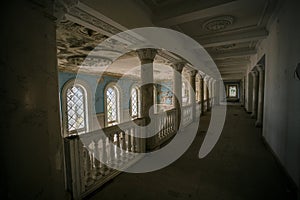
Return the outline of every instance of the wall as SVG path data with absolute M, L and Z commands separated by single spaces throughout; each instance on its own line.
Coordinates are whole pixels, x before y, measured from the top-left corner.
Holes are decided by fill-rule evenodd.
M 39 4 L 31 3 L 34 1 L 12 1 L 5 2 L 4 9 L 1 13 L 1 29 L 0 36 L 1 40 L 0 69 L 2 83 L 0 87 L 1 95 L 1 101 L 3 116 L 1 124 L 1 174 L 0 199 L 67 199 L 64 187 L 63 152 L 62 140 L 60 128 L 57 67 L 56 48 L 56 26 L 51 12 L 52 6 L 46 5 L 46 1 L 39 2 Z
M 252 67 L 264 54 L 266 55 L 265 86 L 263 136 L 266 140 L 284 167 L 297 185 L 300 186 L 300 99 L 300 82 L 294 78 L 294 71 L 297 65 L 300 61 L 300 14 L 299 10 L 300 6 L 300 1 L 292 0 L 294 1 L 284 1 L 273 22 L 270 26 L 268 38 L 261 43 L 258 47 L 258 52 L 257 56 L 252 57 Z

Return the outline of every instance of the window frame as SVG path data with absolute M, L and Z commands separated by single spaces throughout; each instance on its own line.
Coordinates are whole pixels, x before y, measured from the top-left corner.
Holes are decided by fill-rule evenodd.
M 129 113 L 132 120 L 136 119 L 140 117 L 141 102 L 140 95 L 140 87 L 139 89 L 138 85 L 134 84 L 135 85 L 131 86 L 130 90 L 129 93 L 130 91 L 129 104 Z M 132 90 L 135 89 L 136 91 L 137 99 L 136 97 L 137 105 L 137 115 L 135 116 L 132 115 Z
M 238 84 L 228 84 L 227 87 L 227 97 L 230 98 L 238 98 Z M 236 93 L 236 95 L 234 96 L 230 96 L 230 89 L 231 87 L 235 87 Z
M 92 100 L 91 95 L 91 91 L 90 87 L 85 81 L 78 79 L 71 79 L 66 82 L 63 86 L 61 93 L 61 105 L 62 111 L 61 113 L 62 117 L 63 131 L 63 135 L 64 137 L 68 137 L 74 135 L 78 135 L 86 133 L 90 131 L 92 126 L 91 105 Z M 68 124 L 68 117 L 67 102 L 68 104 L 67 95 L 68 89 L 69 89 L 76 85 L 83 89 L 84 95 L 84 102 L 85 126 L 86 126 L 84 131 L 78 132 L 78 130 L 69 131 Z

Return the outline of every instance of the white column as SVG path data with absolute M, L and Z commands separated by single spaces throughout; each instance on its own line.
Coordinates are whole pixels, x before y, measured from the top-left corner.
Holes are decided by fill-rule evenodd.
M 195 70 L 190 70 L 189 73 L 189 79 L 192 91 L 191 89 L 190 92 L 190 102 L 192 106 L 192 117 L 194 121 L 196 118 L 196 95 L 195 97 L 196 91 L 196 79 L 197 71 Z
M 209 88 L 208 90 L 209 84 L 209 76 L 206 75 L 204 79 L 204 98 L 206 102 L 205 105 L 206 103 L 206 110 L 204 111 L 208 111 L 209 109 L 209 104 L 208 106 L 209 102 L 208 104 L 209 98 Z
M 137 54 L 141 62 L 141 85 L 142 85 L 140 90 L 141 92 L 141 108 L 140 117 L 145 119 L 145 125 L 148 125 L 150 122 L 150 117 L 154 115 L 154 107 L 153 109 L 154 101 L 154 89 L 153 82 L 154 84 L 153 77 L 153 62 L 157 52 L 155 49 L 147 48 L 145 49 L 141 49 L 137 50 Z M 146 141 L 142 143 L 145 144 L 146 142 L 146 147 L 142 147 L 143 150 L 152 148 L 153 144 L 154 140 L 151 137 L 146 139 Z
M 247 94 L 246 101 L 246 108 L 248 113 L 251 113 L 252 111 L 252 102 L 253 86 L 253 77 L 250 71 L 247 75 L 247 91 L 246 96 Z
M 264 95 L 264 67 L 261 65 L 257 66 L 257 67 L 259 74 L 259 80 L 258 97 L 258 103 L 257 116 L 257 120 L 255 124 L 256 127 L 261 127 L 262 125 L 263 117 Z
M 153 83 L 153 62 L 157 51 L 154 49 L 146 48 L 148 49 L 143 49 L 137 50 L 137 53 L 139 58 L 141 62 L 141 85 L 142 83 L 141 90 L 141 118 L 146 118 L 147 120 L 146 121 L 150 120 L 149 115 L 153 114 L 154 109 L 150 110 L 154 103 L 154 96 L 153 92 L 154 88 Z
M 257 105 L 258 97 L 257 99 L 258 93 L 258 73 L 255 69 L 254 71 L 251 71 L 251 72 L 253 79 L 253 85 L 252 102 L 252 111 L 251 118 L 256 118 L 257 116 Z
M 200 76 L 199 80 L 200 88 L 199 86 L 200 90 L 200 95 L 201 109 L 201 115 L 205 114 L 204 113 L 204 79 L 202 75 L 200 74 L 198 75 Z
M 215 84 L 214 95 L 214 105 L 220 105 L 220 99 L 221 101 L 220 94 L 221 80 L 216 80 Z
M 215 99 L 216 93 L 215 95 L 216 85 L 216 80 L 213 79 L 212 81 L 212 85 L 211 90 L 213 91 L 211 91 L 212 105 L 211 106 L 215 105 Z
M 244 105 L 244 87 L 245 83 L 244 82 L 244 77 L 240 82 L 240 88 L 239 92 L 240 96 L 240 102 L 243 107 Z
M 208 83 L 208 92 L 209 90 L 208 95 L 208 110 L 211 110 L 212 103 L 211 105 L 212 99 L 212 95 L 213 97 L 212 92 L 212 85 L 213 79 L 211 78 L 209 78 Z
M 173 103 L 174 107 L 176 110 L 176 121 L 177 129 L 179 128 L 181 119 L 181 115 L 182 97 L 182 71 L 186 63 L 180 62 L 172 65 L 174 69 L 173 79 Z

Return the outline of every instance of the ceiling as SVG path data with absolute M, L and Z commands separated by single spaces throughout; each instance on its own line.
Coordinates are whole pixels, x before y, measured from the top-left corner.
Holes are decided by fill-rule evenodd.
M 256 49 L 259 42 L 268 36 L 267 24 L 277 4 L 277 0 L 167 0 L 137 0 L 119 1 L 119 4 L 125 4 L 116 6 L 112 3 L 108 5 L 101 4 L 105 0 L 84 0 L 80 5 L 74 7 L 66 14 L 66 18 L 58 23 L 57 34 L 57 39 L 59 66 L 60 70 L 71 71 L 76 71 L 76 66 L 79 66 L 87 55 L 100 43 L 110 36 L 126 29 L 126 27 L 133 27 L 143 21 L 149 26 L 149 20 L 154 26 L 170 28 L 183 33 L 191 37 L 204 47 L 211 56 L 218 67 L 223 79 L 242 79 L 246 72 L 247 68 L 250 63 L 250 57 L 256 54 Z M 135 53 L 129 53 L 122 57 L 120 52 L 115 52 L 107 51 L 106 54 L 120 55 L 121 57 L 116 61 L 109 60 L 110 56 L 94 57 L 105 66 L 110 65 L 109 71 L 116 74 L 123 73 L 133 67 L 140 64 Z M 166 52 L 160 52 L 156 58 L 155 63 L 162 63 L 168 65 L 174 57 L 170 59 L 170 55 L 166 56 Z M 165 76 L 167 72 L 157 66 L 156 73 Z M 118 12 L 113 9 L 118 9 L 123 6 L 124 10 Z M 95 68 L 90 68 L 90 71 L 99 70 L 96 65 Z M 89 15 L 94 16 L 93 20 L 88 19 Z M 105 17 L 100 13 L 106 13 Z M 85 11 L 83 16 L 81 10 Z M 118 23 L 123 21 L 123 25 Z M 135 15 L 137 19 L 133 18 Z

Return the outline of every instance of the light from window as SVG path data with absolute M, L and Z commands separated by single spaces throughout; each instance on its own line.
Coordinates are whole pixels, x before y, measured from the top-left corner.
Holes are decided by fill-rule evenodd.
M 131 115 L 133 118 L 137 117 L 138 113 L 138 93 L 136 88 L 133 88 L 131 91 Z
M 117 91 L 115 87 L 109 87 L 106 92 L 107 108 L 107 121 L 109 125 L 112 125 L 116 124 L 117 120 Z
M 83 88 L 79 86 L 71 86 L 73 87 L 67 89 L 67 128 L 69 133 L 76 131 L 79 132 L 84 132 L 86 129 L 86 125 L 85 104 L 85 93 Z
M 236 97 L 237 95 L 237 87 L 235 86 L 229 86 L 229 97 Z

